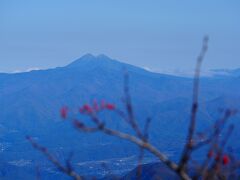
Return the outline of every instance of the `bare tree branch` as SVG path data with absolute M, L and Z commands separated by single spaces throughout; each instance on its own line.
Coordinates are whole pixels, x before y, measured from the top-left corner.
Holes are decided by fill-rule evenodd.
M 138 164 L 137 174 L 137 178 L 140 180 L 142 175 L 142 163 L 144 156 L 144 150 L 141 146 L 139 149 Z M 146 121 L 143 132 L 143 135 L 142 140 L 146 142 L 148 142 L 148 136 L 149 138 L 148 132 L 151 120 L 150 118 L 147 118 Z
M 142 134 L 135 119 L 133 110 L 131 97 L 129 91 L 129 76 L 127 71 L 125 71 L 124 76 L 124 91 L 125 99 L 124 99 L 126 110 L 128 114 L 128 121 L 131 126 L 135 132 L 136 132 L 137 136 L 141 138 L 142 136 Z
M 107 135 L 112 136 L 131 142 L 139 147 L 140 153 L 139 152 L 138 163 L 137 178 L 141 179 L 142 167 L 142 161 L 144 156 L 144 152 L 147 151 L 154 155 L 164 164 L 175 173 L 179 175 L 180 178 L 186 180 L 203 178 L 201 179 L 211 179 L 216 177 L 219 179 L 226 177 L 224 173 L 221 173 L 217 167 L 221 166 L 221 158 L 223 154 L 225 146 L 233 130 L 233 126 L 230 126 L 222 141 L 220 136 L 228 120 L 237 111 L 231 110 L 226 110 L 223 117 L 216 121 L 214 125 L 207 134 L 207 138 L 199 140 L 195 139 L 196 124 L 199 102 L 199 90 L 201 66 L 208 48 L 208 37 L 206 36 L 203 40 L 202 48 L 198 57 L 195 70 L 193 85 L 192 103 L 190 115 L 190 123 L 188 128 L 188 132 L 182 153 L 178 164 L 171 160 L 162 152 L 149 142 L 148 138 L 149 134 L 149 127 L 152 120 L 148 117 L 143 129 L 139 127 L 139 125 L 134 115 L 132 101 L 129 90 L 129 77 L 127 71 L 125 71 L 124 78 L 124 104 L 127 112 L 118 109 L 112 104 L 103 104 L 102 108 L 99 108 L 97 102 L 94 102 L 94 106 L 92 107 L 86 104 L 81 108 L 81 112 L 89 117 L 94 124 L 93 126 L 88 126 L 79 120 L 75 119 L 71 121 L 78 131 L 89 133 L 101 132 Z M 112 110 L 128 123 L 135 133 L 133 135 L 106 127 L 105 122 L 100 119 L 97 112 L 105 109 Z M 65 167 L 55 157 L 50 154 L 46 148 L 38 144 L 30 137 L 26 138 L 29 140 L 33 147 L 41 152 L 61 171 L 77 180 L 83 178 L 74 171 L 71 165 L 71 156 L 67 159 Z M 207 158 L 200 164 L 193 160 L 191 161 L 197 164 L 198 171 L 192 178 L 187 167 L 190 161 L 192 153 L 196 150 L 205 146 L 209 144 Z M 240 162 L 231 165 L 232 169 L 230 173 L 240 167 Z M 64 119 L 68 116 L 64 110 L 62 116 Z M 214 160 L 212 152 L 217 153 Z
M 193 139 L 195 130 L 197 113 L 198 109 L 198 104 L 199 88 L 199 84 L 200 74 L 202 63 L 208 48 L 208 36 L 207 36 L 203 38 L 203 43 L 201 51 L 197 59 L 197 61 L 194 78 L 193 91 L 193 98 L 192 96 L 193 101 L 191 111 L 191 116 L 189 128 L 185 146 L 182 154 L 179 167 L 179 171 L 180 171 L 184 170 L 186 165 L 190 158 L 193 146 Z
M 214 126 L 208 131 L 213 130 L 213 132 L 208 138 L 203 141 L 200 142 L 193 145 L 192 150 L 196 150 L 202 147 L 211 143 L 212 142 L 216 141 L 216 138 L 219 136 L 223 129 L 227 121 L 231 116 L 235 114 L 235 111 L 227 110 L 226 110 L 223 117 L 216 121 L 214 125 Z
M 187 180 L 192 179 L 184 172 L 182 172 L 178 173 L 178 165 L 170 160 L 170 159 L 161 152 L 155 147 L 149 143 L 139 138 L 126 133 L 125 133 L 111 129 L 104 126 L 98 127 L 99 131 L 101 131 L 106 134 L 112 136 L 118 137 L 119 138 L 124 139 L 133 143 L 137 145 L 142 148 L 147 150 L 153 154 L 157 157 L 166 165 L 171 169 L 179 174 L 182 178 Z M 92 131 L 86 131 L 85 127 L 84 129 L 77 127 L 80 131 L 89 132 L 94 132 Z M 98 120 L 99 122 L 101 121 L 99 120 Z M 93 117 L 96 118 L 98 117 Z
M 82 178 L 79 174 L 75 172 L 70 164 L 69 159 L 68 159 L 67 163 L 67 167 L 63 166 L 57 159 L 57 158 L 52 155 L 48 150 L 48 149 L 40 145 L 31 138 L 33 137 L 27 136 L 26 135 L 26 139 L 30 142 L 33 147 L 34 148 L 36 149 L 45 155 L 49 161 L 53 163 L 58 169 L 60 171 L 75 179 L 76 180 L 82 180 Z
M 217 157 L 219 158 L 216 158 L 212 166 L 209 170 L 210 172 L 207 177 L 207 178 L 211 178 L 215 176 L 217 171 L 221 165 L 222 154 L 224 150 L 225 146 L 229 139 L 229 138 L 231 135 L 234 128 L 234 126 L 232 125 L 230 125 L 226 134 L 223 140 L 222 141 L 219 145 L 219 146 L 217 150 Z

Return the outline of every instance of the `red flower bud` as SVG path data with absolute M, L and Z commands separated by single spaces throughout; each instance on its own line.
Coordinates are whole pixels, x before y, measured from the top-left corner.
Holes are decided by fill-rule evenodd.
M 67 117 L 68 112 L 68 108 L 66 107 L 62 107 L 60 110 L 60 114 L 63 119 L 66 119 Z
M 93 110 L 92 109 L 88 104 L 86 104 L 82 107 L 84 111 L 88 113 L 92 113 Z
M 114 104 L 107 104 L 106 103 L 105 108 L 109 110 L 114 110 L 116 108 Z
M 228 155 L 224 155 L 222 161 L 223 164 L 226 165 L 230 162 L 230 159 Z

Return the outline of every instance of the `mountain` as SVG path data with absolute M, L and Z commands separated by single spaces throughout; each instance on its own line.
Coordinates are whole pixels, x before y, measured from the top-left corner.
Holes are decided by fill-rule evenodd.
M 143 127 L 147 116 L 153 119 L 150 129 L 151 130 L 150 139 L 158 147 L 171 156 L 176 161 L 184 141 L 188 122 L 191 103 L 192 85 L 192 78 L 179 77 L 170 75 L 154 73 L 132 65 L 126 64 L 103 55 L 95 56 L 88 54 L 63 67 L 45 70 L 36 70 L 29 72 L 12 74 L 0 73 L 0 155 L 3 163 L 6 163 L 24 160 L 33 166 L 40 161 L 43 169 L 48 169 L 53 167 L 43 160 L 42 155 L 31 148 L 30 144 L 24 139 L 25 135 L 30 135 L 37 139 L 40 143 L 46 146 L 61 159 L 67 156 L 66 154 L 72 151 L 75 152 L 75 163 L 80 172 L 86 174 L 92 174 L 96 173 L 96 169 L 101 169 L 101 163 L 96 163 L 103 161 L 109 164 L 120 173 L 127 171 L 135 167 L 136 156 L 121 165 L 121 169 L 119 166 L 119 159 L 135 156 L 137 148 L 129 143 L 123 141 L 119 141 L 114 138 L 99 134 L 85 134 L 77 132 L 68 121 L 62 121 L 59 115 L 59 109 L 66 105 L 76 113 L 78 108 L 85 103 L 91 103 L 95 99 L 100 101 L 103 99 L 110 102 L 115 103 L 118 108 L 123 109 L 123 105 L 121 100 L 123 96 L 123 75 L 126 69 L 128 71 L 130 79 L 129 87 L 133 102 L 135 113 L 139 124 Z M 240 100 L 240 80 L 239 76 L 220 75 L 222 76 L 201 77 L 200 104 L 200 109 L 198 115 L 198 128 L 203 129 L 211 125 L 216 118 L 219 117 L 219 108 L 226 108 L 229 106 L 238 108 Z M 125 122 L 121 120 L 112 113 L 106 114 L 102 114 L 107 126 L 125 131 L 130 131 Z M 235 142 L 236 148 L 240 148 L 240 144 Z M 102 175 L 103 171 L 97 171 Z
M 211 71 L 214 76 L 227 76 L 236 77 L 240 77 L 240 68 L 236 69 L 232 69 L 234 70 L 230 69 L 232 70 L 228 69 L 215 69 L 211 70 Z

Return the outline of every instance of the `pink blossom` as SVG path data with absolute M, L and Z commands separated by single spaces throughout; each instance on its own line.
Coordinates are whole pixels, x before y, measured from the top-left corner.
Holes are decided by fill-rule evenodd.
M 105 105 L 105 108 L 109 110 L 114 110 L 116 108 L 114 104 L 111 104 L 109 103 Z
M 84 111 L 88 113 L 92 113 L 93 110 L 92 109 L 88 104 L 86 104 L 82 107 Z
M 68 108 L 65 106 L 60 109 L 60 114 L 63 119 L 66 119 L 67 117 L 68 112 Z
M 230 162 L 230 159 L 228 155 L 224 155 L 222 161 L 223 164 L 226 165 Z

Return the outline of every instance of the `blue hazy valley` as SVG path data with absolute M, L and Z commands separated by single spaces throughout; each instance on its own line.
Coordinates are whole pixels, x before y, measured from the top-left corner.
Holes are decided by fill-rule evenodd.
M 192 97 L 192 78 L 156 73 L 112 59 L 104 55 L 94 56 L 89 53 L 66 66 L 45 70 L 37 70 L 29 72 L 12 74 L 0 73 L 0 179 L 33 179 L 36 174 L 35 170 L 37 165 L 44 179 L 67 179 L 48 162 L 42 154 L 33 149 L 25 139 L 25 135 L 30 135 L 41 144 L 45 146 L 63 162 L 70 152 L 74 152 L 73 165 L 82 174 L 102 177 L 108 174 L 102 166 L 104 162 L 115 174 L 124 175 L 136 166 L 138 148 L 127 142 L 98 133 L 92 134 L 87 134 L 76 131 L 69 121 L 63 121 L 59 115 L 59 109 L 66 104 L 72 111 L 72 116 L 88 120 L 77 113 L 79 107 L 86 103 L 91 103 L 94 99 L 103 100 L 114 103 L 119 109 L 125 109 L 122 102 L 123 92 L 123 75 L 125 70 L 129 72 L 130 81 L 129 85 L 137 121 L 143 129 L 146 118 L 152 118 L 150 129 L 150 141 L 174 160 L 178 161 L 180 151 L 184 142 L 189 121 L 189 115 Z M 212 125 L 216 119 L 220 117 L 224 108 L 240 108 L 240 69 L 222 71 L 215 70 L 212 76 L 201 78 L 200 89 L 200 109 L 198 113 L 198 132 L 203 131 Z M 101 116 L 107 126 L 127 132 L 131 132 L 127 124 L 113 113 L 102 113 Z M 239 133 L 239 114 L 230 119 L 236 126 L 232 139 L 229 143 L 234 144 L 233 151 L 236 152 L 240 150 Z M 148 163 L 158 161 L 152 156 L 147 153 L 143 163 Z

